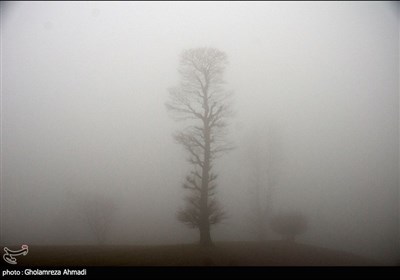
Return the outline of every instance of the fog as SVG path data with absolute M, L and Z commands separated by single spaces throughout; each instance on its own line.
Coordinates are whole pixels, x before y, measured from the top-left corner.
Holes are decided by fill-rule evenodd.
M 214 241 L 256 241 L 251 219 L 255 155 L 259 156 L 259 169 L 264 170 L 270 154 L 268 143 L 273 142 L 275 182 L 273 204 L 275 211 L 297 210 L 308 218 L 308 230 L 298 237 L 298 242 L 349 252 L 389 263 L 399 260 L 399 26 L 399 2 L 214 2 L 61 2 L 1 2 L 1 244 L 96 244 L 95 239 L 83 214 L 82 200 L 102 196 L 115 203 L 106 244 L 174 244 L 198 242 L 198 230 L 185 228 L 174 216 L 183 202 L 182 183 L 190 167 L 184 150 L 171 137 L 181 126 L 169 116 L 165 107 L 169 88 L 179 83 L 179 56 L 185 48 L 212 47 L 225 52 L 230 60 L 225 73 L 226 89 L 232 90 L 235 115 L 231 118 L 229 136 L 236 148 L 216 161 L 218 177 L 218 197 L 230 218 L 211 229 Z M 261 171 L 261 182 L 268 182 L 267 172 Z

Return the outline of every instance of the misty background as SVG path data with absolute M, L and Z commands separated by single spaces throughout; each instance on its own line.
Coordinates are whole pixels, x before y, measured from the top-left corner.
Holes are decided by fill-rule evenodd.
M 309 230 L 299 237 L 299 242 L 346 251 L 392 263 L 399 255 L 399 2 L 302 2 L 298 3 L 254 2 L 158 2 L 1 2 L 1 235 L 1 244 L 94 244 L 95 240 L 82 214 L 82 198 L 105 196 L 117 204 L 106 244 L 173 244 L 197 242 L 198 232 L 184 227 L 175 218 L 176 211 L 183 204 L 182 182 L 189 168 L 184 151 L 171 137 L 180 126 L 169 117 L 164 105 L 168 97 L 168 88 L 179 83 L 178 66 L 180 53 L 187 48 L 214 47 L 226 52 L 230 63 L 225 76 L 227 89 L 233 90 L 235 115 L 231 122 L 229 137 L 237 148 L 217 161 L 219 186 L 218 197 L 230 217 L 212 231 L 215 241 L 255 240 L 256 236 L 251 226 L 254 154 L 267 159 L 267 143 L 275 138 L 277 186 L 274 190 L 274 209 L 279 210 L 299 210 L 309 219 Z

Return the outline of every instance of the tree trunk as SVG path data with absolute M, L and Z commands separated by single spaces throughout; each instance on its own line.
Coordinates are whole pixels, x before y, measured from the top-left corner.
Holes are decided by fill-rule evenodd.
M 200 227 L 199 226 L 200 236 L 200 240 L 199 244 L 203 247 L 209 247 L 213 246 L 213 241 L 212 243 L 210 232 L 210 228 L 209 223 L 205 223 L 205 224 Z
M 210 228 L 208 208 L 208 193 L 209 181 L 210 159 L 210 132 L 208 120 L 204 124 L 204 136 L 205 140 L 204 159 L 204 163 L 202 171 L 202 178 L 201 197 L 200 201 L 201 205 L 200 212 L 201 217 L 200 218 L 201 220 L 199 228 L 200 234 L 200 245 L 205 247 L 212 246 L 213 244 L 210 233 Z M 206 107 L 206 116 L 208 113 L 208 107 L 205 101 Z

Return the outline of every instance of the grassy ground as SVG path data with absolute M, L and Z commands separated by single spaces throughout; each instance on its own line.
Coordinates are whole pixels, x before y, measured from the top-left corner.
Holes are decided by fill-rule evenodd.
M 297 243 L 280 241 L 271 241 L 264 243 L 242 242 L 218 243 L 212 248 L 201 248 L 196 245 L 137 246 L 104 246 L 100 247 L 92 246 L 30 246 L 28 256 L 18 256 L 18 265 L 27 266 L 140 266 L 360 266 L 381 265 L 380 263 L 348 253 L 320 248 Z

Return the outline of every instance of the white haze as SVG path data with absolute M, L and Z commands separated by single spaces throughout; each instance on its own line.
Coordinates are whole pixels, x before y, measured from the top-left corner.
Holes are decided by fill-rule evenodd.
M 94 240 L 76 202 L 86 194 L 100 193 L 117 201 L 118 207 L 108 240 L 109 244 L 165 244 L 197 242 L 199 232 L 185 228 L 175 220 L 176 210 L 183 205 L 181 185 L 189 167 L 183 149 L 173 141 L 172 133 L 180 127 L 168 115 L 164 105 L 168 97 L 167 89 L 179 83 L 177 68 L 181 51 L 188 48 L 215 47 L 227 53 L 230 63 L 226 72 L 226 88 L 234 91 L 234 108 L 236 113 L 231 123 L 230 137 L 235 143 L 237 149 L 218 160 L 219 184 L 218 196 L 230 218 L 214 229 L 211 236 L 217 241 L 254 240 L 251 222 L 252 160 L 248 153 L 256 142 L 259 155 L 263 153 L 272 126 L 279 137 L 278 186 L 275 191 L 274 206 L 277 210 L 295 209 L 303 212 L 309 220 L 309 230 L 299 238 L 299 242 L 346 251 L 392 263 L 399 258 L 399 7 L 397 2 L 150 2 L 1 2 L 2 149 L 1 190 L 1 244 L 93 244 Z

